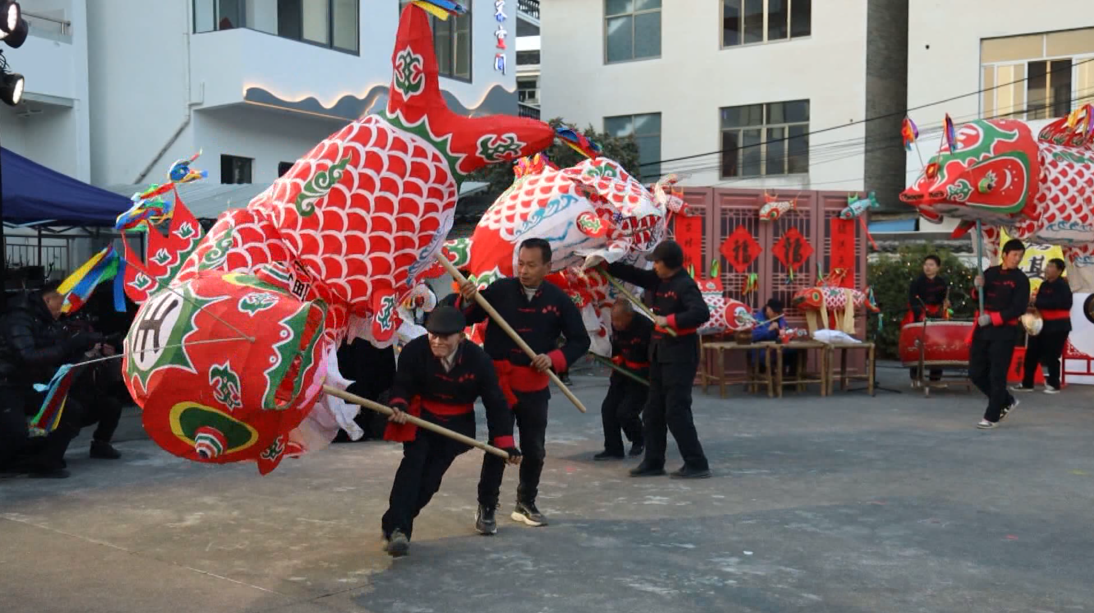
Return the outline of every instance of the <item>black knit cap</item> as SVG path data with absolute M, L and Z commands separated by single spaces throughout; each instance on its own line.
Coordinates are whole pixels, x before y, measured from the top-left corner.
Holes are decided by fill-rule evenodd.
M 669 268 L 674 269 L 682 267 L 684 258 L 682 249 L 676 241 L 670 240 L 665 240 L 657 245 L 653 251 L 651 260 L 655 262 L 659 261 Z
M 439 335 L 450 335 L 464 330 L 467 325 L 464 314 L 456 308 L 449 306 L 440 306 L 431 312 L 426 323 L 426 328 L 428 332 Z

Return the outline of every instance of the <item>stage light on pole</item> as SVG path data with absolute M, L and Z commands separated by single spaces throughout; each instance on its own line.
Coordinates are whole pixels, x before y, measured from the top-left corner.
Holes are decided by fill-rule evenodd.
M 21 19 L 21 8 L 17 1 L 9 1 L 3 9 L 2 20 L 0 23 L 0 28 L 5 32 L 10 33 L 14 31 L 18 26 Z
M 0 78 L 0 100 L 11 106 L 16 106 L 21 102 L 25 86 L 25 79 L 21 74 L 11 73 L 5 73 Z
M 0 0 L 0 35 L 0 39 L 13 48 L 18 48 L 25 42 L 29 28 L 29 24 L 21 15 L 21 9 L 19 3 L 11 0 Z

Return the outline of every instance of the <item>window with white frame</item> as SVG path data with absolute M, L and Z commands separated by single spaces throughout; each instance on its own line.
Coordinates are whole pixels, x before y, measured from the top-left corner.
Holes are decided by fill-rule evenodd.
M 809 173 L 809 100 L 791 101 L 721 108 L 721 178 L 799 174 Z
M 1081 29 L 981 40 L 982 87 L 981 116 L 985 118 L 1006 117 L 1030 120 L 1046 119 L 1064 116 L 1084 104 L 1094 104 L 1094 28 Z
M 643 180 L 654 181 L 660 177 L 661 173 L 660 163 L 661 157 L 661 114 L 657 113 L 641 114 L 606 117 L 604 121 L 605 130 L 610 136 L 624 138 L 631 136 L 635 138 L 639 151 L 639 173 Z
M 610 63 L 661 57 L 661 0 L 605 0 L 605 61 Z
M 810 36 L 811 28 L 812 0 L 722 0 L 722 18 L 723 22 L 722 47 L 728 47 L 777 41 Z
M 472 80 L 472 0 L 460 0 L 461 4 L 467 9 L 466 13 L 451 17 L 442 21 L 433 16 L 429 17 L 433 35 L 440 76 L 467 81 Z M 405 5 L 413 0 L 400 0 L 398 6 L 400 13 Z

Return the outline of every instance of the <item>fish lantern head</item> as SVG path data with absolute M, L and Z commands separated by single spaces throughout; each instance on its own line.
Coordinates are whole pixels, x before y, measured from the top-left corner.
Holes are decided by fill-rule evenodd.
M 931 159 L 914 183 L 902 192 L 900 200 L 916 208 L 928 221 L 937 222 L 944 216 L 973 221 L 979 220 L 997 223 L 1011 222 L 1021 216 L 1033 217 L 1040 172 L 1037 141 L 1027 123 L 1010 119 L 974 120 L 956 130 L 956 141 L 952 151 L 944 145 L 943 150 Z
M 326 375 L 325 356 L 330 344 L 325 335 L 326 306 L 320 301 L 301 302 L 274 278 L 264 278 L 262 269 L 255 275 L 206 271 L 173 288 L 154 294 L 142 305 L 125 340 L 125 354 L 122 369 L 126 385 L 142 411 L 142 421 L 147 432 L 164 450 L 191 460 L 218 463 L 252 460 L 278 460 L 287 447 L 287 434 L 301 423 L 316 401 Z
M 816 287 L 801 290 L 796 293 L 791 300 L 791 304 L 797 308 L 804 311 L 818 311 L 824 306 L 824 296 L 822 290 Z

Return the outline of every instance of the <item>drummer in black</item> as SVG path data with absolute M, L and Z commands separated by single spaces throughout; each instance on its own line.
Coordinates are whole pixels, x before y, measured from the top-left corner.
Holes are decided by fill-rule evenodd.
M 1039 335 L 1030 335 L 1024 361 L 1023 384 L 1013 387 L 1011 391 L 1024 392 L 1033 391 L 1036 369 L 1045 366 L 1048 372 L 1045 390 L 1045 394 L 1057 394 L 1060 390 L 1060 362 L 1067 339 L 1072 328 L 1070 314 L 1073 302 L 1073 297 L 1068 281 L 1061 276 L 1066 267 L 1065 261 L 1055 257 L 1045 267 L 1046 280 L 1037 289 L 1034 305 L 1044 324 Z
M 941 266 L 941 260 L 938 255 L 931 254 L 924 258 L 922 266 L 923 273 L 912 282 L 909 288 L 908 305 L 908 311 L 901 325 L 924 321 L 927 317 L 942 318 L 950 307 L 949 296 L 949 285 L 947 279 L 939 274 Z M 918 367 L 912 367 L 909 372 L 914 385 L 919 379 Z M 930 380 L 937 380 L 941 378 L 942 370 L 930 370 Z
M 987 408 L 978 427 L 982 429 L 994 428 L 1018 405 L 1018 401 L 1008 392 L 1006 381 L 1015 345 L 1020 333 L 1019 318 L 1026 312 L 1030 293 L 1029 281 L 1025 273 L 1018 268 L 1025 249 L 1020 240 L 1013 239 L 1004 244 L 1001 264 L 989 268 L 976 278 L 976 292 L 984 291 L 984 312 L 979 313 L 971 347 L 969 375 L 971 380 L 989 399 Z

